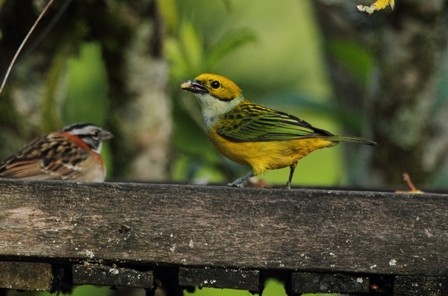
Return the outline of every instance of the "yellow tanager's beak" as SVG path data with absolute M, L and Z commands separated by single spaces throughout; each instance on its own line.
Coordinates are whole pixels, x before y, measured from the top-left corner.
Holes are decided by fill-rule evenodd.
M 189 91 L 193 93 L 208 93 L 208 91 L 206 87 L 199 82 L 195 80 L 190 80 L 181 84 L 180 87 L 184 90 Z

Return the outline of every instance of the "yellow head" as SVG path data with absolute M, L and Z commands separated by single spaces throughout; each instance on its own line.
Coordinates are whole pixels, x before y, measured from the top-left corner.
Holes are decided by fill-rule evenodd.
M 243 101 L 244 99 L 241 89 L 232 81 L 229 79 L 219 75 L 206 73 L 198 76 L 195 79 L 187 81 L 181 84 L 182 89 L 192 92 L 199 100 L 202 110 L 203 117 L 207 128 L 210 130 L 223 115 L 231 110 Z

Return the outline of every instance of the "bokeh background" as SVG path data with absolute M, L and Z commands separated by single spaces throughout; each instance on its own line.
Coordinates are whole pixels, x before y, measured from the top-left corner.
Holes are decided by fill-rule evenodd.
M 447 57 L 446 52 L 448 13 L 446 1 L 396 0 L 395 10 L 386 9 L 370 16 L 356 11 L 356 4 L 370 4 L 374 1 L 320 0 L 243 1 L 231 0 L 138 0 L 128 1 L 110 0 L 66 1 L 55 2 L 28 42 L 13 71 L 0 98 L 0 158 L 4 159 L 35 137 L 75 122 L 92 122 L 112 131 L 116 137 L 105 148 L 109 181 L 130 181 L 223 184 L 247 173 L 248 169 L 228 161 L 217 153 L 206 138 L 198 105 L 192 95 L 179 90 L 179 84 L 204 72 L 213 72 L 227 76 L 236 82 L 250 100 L 296 115 L 317 126 L 339 134 L 367 137 L 380 143 L 376 148 L 345 144 L 315 152 L 299 162 L 293 182 L 294 186 L 318 186 L 388 190 L 407 189 L 401 177 L 408 172 L 418 187 L 434 191 L 447 191 L 448 109 Z M 0 0 L 0 75 L 4 74 L 14 53 L 46 2 L 42 1 Z M 258 178 L 269 186 L 284 185 L 290 169 L 268 171 Z M 201 290 L 196 295 L 247 295 L 237 292 Z M 282 295 L 281 286 L 272 295 Z

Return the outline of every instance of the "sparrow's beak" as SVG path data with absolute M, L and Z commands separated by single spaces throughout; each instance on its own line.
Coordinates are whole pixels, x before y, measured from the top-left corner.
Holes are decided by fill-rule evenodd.
M 110 139 L 114 137 L 112 133 L 106 130 L 102 129 L 100 135 L 100 141 L 105 141 Z
M 208 93 L 208 90 L 199 82 L 195 80 L 190 80 L 181 84 L 180 87 L 184 90 L 189 91 L 193 93 Z

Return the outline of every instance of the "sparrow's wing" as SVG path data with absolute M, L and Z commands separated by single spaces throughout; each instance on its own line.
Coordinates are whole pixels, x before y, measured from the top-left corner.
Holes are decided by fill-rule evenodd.
M 82 173 L 77 165 L 88 157 L 90 153 L 76 145 L 70 141 L 60 133 L 53 133 L 47 136 L 39 138 L 35 140 L 8 159 L 0 166 L 0 177 L 11 178 L 22 178 L 47 180 L 54 179 L 75 179 Z
M 217 126 L 216 129 L 217 133 L 226 138 L 236 141 L 281 141 L 301 138 L 320 137 L 333 137 L 334 135 L 327 131 L 313 127 L 312 125 L 297 117 L 265 107 L 260 105 L 247 102 L 244 102 L 231 111 L 227 113 Z

